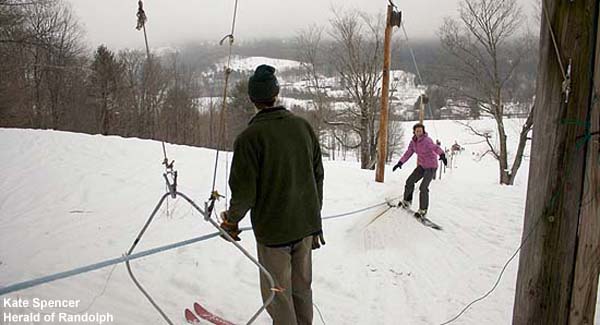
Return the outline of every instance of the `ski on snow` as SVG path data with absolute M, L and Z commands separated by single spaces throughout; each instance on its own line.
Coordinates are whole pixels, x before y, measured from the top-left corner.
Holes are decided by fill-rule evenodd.
M 443 228 L 426 217 L 424 216 L 422 216 L 418 213 L 411 210 L 407 210 L 407 212 L 414 212 L 413 215 L 418 221 L 424 225 L 433 229 L 439 230 L 443 230 Z
M 200 319 L 189 309 L 185 309 L 185 311 L 184 313 L 186 321 L 190 324 L 200 324 Z
M 415 219 L 425 226 L 437 230 L 443 230 L 443 228 L 426 217 L 422 216 L 418 213 L 409 208 L 404 208 L 397 205 L 392 204 L 389 200 L 388 202 L 388 206 L 391 207 L 395 207 L 402 210 L 412 214 Z
M 206 310 L 203 306 L 198 303 L 194 303 L 194 313 L 189 309 L 185 309 L 185 315 L 186 321 L 190 324 L 200 324 L 201 321 L 200 318 L 205 320 L 213 324 L 218 325 L 235 325 L 235 324 L 224 319 Z

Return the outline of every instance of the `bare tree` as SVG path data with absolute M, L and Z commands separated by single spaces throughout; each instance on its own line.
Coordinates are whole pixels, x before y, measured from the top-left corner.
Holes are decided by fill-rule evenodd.
M 24 32 L 23 26 L 20 22 L 22 19 L 22 8 L 15 6 L 10 2 L 2 1 L 0 4 L 0 74 L 2 77 L 0 79 L 0 125 L 5 126 L 29 126 L 29 119 L 27 115 L 23 113 L 25 105 L 26 96 L 25 92 L 26 84 L 25 76 L 20 70 L 25 64 L 25 60 L 20 53 L 20 49 L 15 45 L 14 40 L 21 39 Z
M 404 129 L 397 119 L 392 117 L 389 121 L 387 136 L 387 149 L 386 162 L 392 162 L 394 156 L 398 154 L 403 148 L 402 146 L 404 141 Z M 400 83 L 400 79 L 394 78 L 391 83 L 390 90 L 390 98 L 394 98 L 394 93 L 397 92 Z
M 311 25 L 306 29 L 301 31 L 296 38 L 296 55 L 301 64 L 302 77 L 308 84 L 307 90 L 312 100 L 312 107 L 315 111 L 314 118 L 311 122 L 319 139 L 320 139 L 325 128 L 324 122 L 329 113 L 331 100 L 328 95 L 326 90 L 327 88 L 323 81 L 324 75 L 324 67 L 326 63 L 325 53 L 322 42 L 324 28 L 316 25 Z
M 126 50 L 119 53 L 119 58 L 122 63 L 124 68 L 125 88 L 127 92 L 122 100 L 127 109 L 133 112 L 136 116 L 137 129 L 135 133 L 139 136 L 145 138 L 153 138 L 158 139 L 159 118 L 161 109 L 168 92 L 169 82 L 168 74 L 160 64 L 159 60 L 155 57 L 147 58 L 145 53 L 141 51 Z
M 160 105 L 157 137 L 171 143 L 184 144 L 194 144 L 196 131 L 194 125 L 199 115 L 197 105 L 193 98 L 197 96 L 197 90 L 196 75 L 195 71 L 178 60 L 179 53 L 175 52 L 172 56 L 172 64 L 166 64 L 165 75 L 168 84 L 164 101 Z
M 65 114 L 65 104 L 67 103 L 65 94 L 67 82 L 71 74 L 81 73 L 81 70 L 77 71 L 77 60 L 82 55 L 83 47 L 80 42 L 82 36 L 80 27 L 73 15 L 69 5 L 59 0 L 36 1 L 24 6 L 24 24 L 28 34 L 32 36 L 32 45 L 26 48 L 31 59 L 29 68 L 34 79 L 34 116 L 38 119 L 42 127 L 56 128 L 62 124 L 61 120 Z
M 255 107 L 248 95 L 248 78 L 245 77 L 240 79 L 229 94 L 228 105 L 226 113 L 227 113 L 227 121 L 226 148 L 231 149 L 233 148 L 233 143 L 235 139 L 247 126 L 249 121 L 255 113 Z
M 521 131 L 520 140 L 511 169 L 508 164 L 507 136 L 504 125 L 505 105 L 508 101 L 507 88 L 524 54 L 519 46 L 507 46 L 514 35 L 519 32 L 522 22 L 521 10 L 515 0 L 462 0 L 459 11 L 460 15 L 458 20 L 447 18 L 439 30 L 442 46 L 451 59 L 447 73 L 450 77 L 446 86 L 465 101 L 475 102 L 481 111 L 492 116 L 496 122 L 499 141 L 498 149 L 489 140 L 488 143 L 491 153 L 499 161 L 500 184 L 512 185 L 520 166 L 528 134 L 532 126 L 532 109 Z M 481 135 L 482 133 L 472 129 L 475 134 Z
M 334 11 L 334 17 L 331 21 L 331 35 L 335 41 L 331 54 L 334 65 L 344 89 L 355 105 L 349 105 L 329 122 L 330 125 L 343 126 L 356 134 L 359 139 L 361 169 L 374 168 L 374 162 L 376 158 L 376 140 L 377 132 L 375 123 L 380 94 L 380 89 L 378 85 L 382 77 L 381 73 L 383 36 L 382 32 L 384 24 L 382 17 L 375 19 L 364 13 L 356 12 L 340 12 Z M 354 146 L 337 137 L 342 144 L 348 147 Z
M 403 141 L 404 137 L 404 130 L 400 122 L 395 121 L 391 121 L 389 126 L 388 133 L 388 147 L 386 161 L 388 163 L 393 161 L 395 155 L 399 154 L 402 148 Z
M 85 62 L 82 55 L 81 29 L 68 4 L 60 0 L 36 0 L 26 1 L 14 0 L 0 2 L 0 70 L 5 77 L 0 82 L 0 110 L 9 113 L 1 117 L 16 126 L 43 127 L 57 128 L 61 126 L 73 127 L 76 123 L 70 114 L 74 111 L 74 104 L 81 98 L 85 98 L 74 88 L 81 88 Z

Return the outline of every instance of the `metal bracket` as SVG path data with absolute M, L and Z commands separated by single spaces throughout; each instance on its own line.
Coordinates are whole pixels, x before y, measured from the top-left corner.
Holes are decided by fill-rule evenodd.
M 233 34 L 229 34 L 227 35 L 226 35 L 220 40 L 219 45 L 223 46 L 222 45 L 224 44 L 225 40 L 229 40 L 229 43 L 232 44 L 233 44 L 234 40 L 234 36 Z
M 571 90 L 571 83 L 572 63 L 572 59 L 569 59 L 569 63 L 567 67 L 567 70 L 565 78 L 563 81 L 562 86 L 562 91 L 564 95 L 565 93 L 565 103 L 568 103 Z
M 224 198 L 224 196 L 220 194 L 216 190 L 212 192 L 210 197 L 208 201 L 206 202 L 205 203 L 205 209 L 206 213 L 205 216 L 205 220 L 208 220 L 214 209 L 215 202 L 219 200 L 220 198 Z
M 174 160 L 169 163 L 167 158 L 165 158 L 162 164 L 165 165 L 166 170 L 163 176 L 165 180 L 167 186 L 168 192 L 173 199 L 177 198 L 176 197 L 177 187 L 177 176 L 178 174 L 176 170 L 174 170 Z
M 177 188 L 177 171 L 175 170 L 167 170 L 163 175 L 164 179 L 165 179 L 168 191 L 168 192 L 174 200 L 176 198 Z

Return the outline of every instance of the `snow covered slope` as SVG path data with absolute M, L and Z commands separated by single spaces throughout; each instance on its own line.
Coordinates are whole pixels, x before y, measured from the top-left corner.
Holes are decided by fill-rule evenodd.
M 456 161 L 457 168 L 449 171 L 431 185 L 430 218 L 445 228 L 441 232 L 425 228 L 405 213 L 394 209 L 367 226 L 371 219 L 384 208 L 379 208 L 348 217 L 323 221 L 327 246 L 314 253 L 314 300 L 327 324 L 439 324 L 454 316 L 468 303 L 491 288 L 505 262 L 519 245 L 525 199 L 528 161 L 519 173 L 516 187 L 497 186 L 497 166 L 488 156 L 478 162 L 473 153 L 482 152 L 481 144 L 469 145 Z M 160 142 L 37 130 L 0 129 L 0 286 L 66 270 L 123 254 L 129 247 L 164 191 L 162 152 Z M 199 300 L 210 310 L 237 323 L 244 323 L 261 306 L 257 270 L 227 242 L 217 238 L 132 262 L 135 274 L 167 314 L 178 323 L 183 323 L 183 309 Z M 42 312 L 67 311 L 73 314 L 90 313 L 114 315 L 114 324 L 163 324 L 162 320 L 129 279 L 123 264 L 10 294 L 10 298 L 71 299 L 80 300 L 77 307 L 65 309 L 47 309 Z M 374 183 L 374 172 L 360 170 L 356 162 L 326 161 L 324 216 L 360 209 L 400 195 L 405 181 L 415 164 L 415 158 L 395 174 L 387 169 L 385 184 Z M 185 201 L 171 200 L 162 208 L 139 245 L 140 250 L 190 238 L 215 231 Z M 210 193 L 215 151 L 168 144 L 167 151 L 179 173 L 180 189 L 201 204 Z M 453 324 L 508 324 L 511 320 L 517 265 L 513 260 L 493 294 L 468 311 Z M 428 123 L 429 132 L 449 145 L 456 139 L 461 143 L 478 142 L 452 121 Z M 225 156 L 221 155 L 216 189 L 225 194 Z M 251 232 L 243 232 L 241 244 L 254 254 L 255 244 Z M 2 308 L 2 312 L 22 313 L 39 312 L 36 308 Z M 263 314 L 256 324 L 270 324 L 269 318 Z M 322 324 L 316 312 L 314 324 Z M 217 209 L 225 208 L 222 200 Z

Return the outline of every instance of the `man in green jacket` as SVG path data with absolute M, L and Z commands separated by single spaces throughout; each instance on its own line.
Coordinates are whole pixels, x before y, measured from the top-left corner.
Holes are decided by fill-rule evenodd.
M 312 279 L 312 250 L 324 244 L 320 213 L 322 205 L 324 172 L 322 164 L 320 145 L 312 128 L 308 122 L 280 106 L 273 107 L 280 88 L 273 67 L 266 64 L 257 67 L 248 84 L 248 95 L 259 111 L 250 121 L 248 127 L 236 138 L 229 181 L 231 192 L 230 209 L 221 214 L 223 221 L 221 225 L 235 240 L 239 240 L 239 222 L 250 209 L 253 231 L 256 239 L 259 262 L 272 274 L 277 287 L 271 288 L 265 276 L 261 274 L 260 281 L 263 302 L 268 298 L 273 289 L 276 293 L 273 302 L 266 308 L 275 325 L 297 325 L 312 324 L 313 312 L 311 283 Z

